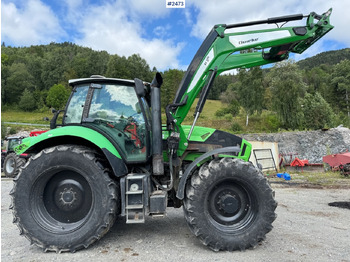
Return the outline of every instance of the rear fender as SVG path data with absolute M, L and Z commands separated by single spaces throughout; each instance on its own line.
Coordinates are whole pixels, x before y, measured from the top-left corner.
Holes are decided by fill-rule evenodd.
M 115 175 L 118 177 L 125 175 L 127 172 L 127 168 L 120 154 L 110 141 L 105 137 L 103 135 L 92 129 L 80 126 L 65 126 L 57 129 L 53 129 L 38 136 L 33 137 L 29 137 L 22 140 L 22 143 L 15 148 L 15 152 L 18 154 L 29 153 L 37 153 L 46 148 L 63 144 L 74 144 L 88 146 L 92 146 L 102 151 L 106 158 L 110 164 L 113 170 Z

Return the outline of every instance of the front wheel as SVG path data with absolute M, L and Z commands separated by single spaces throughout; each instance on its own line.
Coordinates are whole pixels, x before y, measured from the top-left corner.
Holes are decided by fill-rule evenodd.
M 67 251 L 73 252 L 79 249 L 87 247 L 105 234 L 113 224 L 119 205 L 119 198 L 117 186 L 109 176 L 102 164 L 96 156 L 95 152 L 88 148 L 63 145 L 46 149 L 31 158 L 29 162 L 14 181 L 14 187 L 11 192 L 14 220 L 23 235 L 33 243 L 41 247 L 46 251 L 50 250 L 58 252 Z
M 187 222 L 191 230 L 200 240 L 203 244 L 208 246 L 215 251 L 224 250 L 243 250 L 247 248 L 254 247 L 259 243 L 272 228 L 272 222 L 276 219 L 275 209 L 277 205 L 274 199 L 273 192 L 263 174 L 249 162 L 245 162 L 239 159 L 225 158 L 219 160 L 214 160 L 209 163 L 202 166 L 199 171 L 194 173 L 186 186 L 186 196 L 184 200 L 184 211 Z

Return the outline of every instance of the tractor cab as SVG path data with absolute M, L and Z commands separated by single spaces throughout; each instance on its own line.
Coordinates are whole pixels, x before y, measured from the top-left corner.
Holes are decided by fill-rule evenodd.
M 63 126 L 72 125 L 81 125 L 92 129 L 102 134 L 109 139 L 112 144 L 117 148 L 123 158 L 127 162 L 143 162 L 147 160 L 149 155 L 150 115 L 150 110 L 145 95 L 148 93 L 144 91 L 142 96 L 137 94 L 134 81 L 108 78 L 97 76 L 92 76 L 91 78 L 71 80 L 69 83 L 73 88 L 71 95 L 67 104 L 63 119 Z
M 20 144 L 21 144 L 22 140 L 25 137 L 19 136 L 14 136 L 10 137 L 6 137 L 5 140 L 6 141 L 7 141 L 6 149 L 7 153 L 14 152 L 14 148 Z

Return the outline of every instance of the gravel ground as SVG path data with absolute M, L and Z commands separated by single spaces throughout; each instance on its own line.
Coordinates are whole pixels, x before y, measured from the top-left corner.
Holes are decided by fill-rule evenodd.
M 126 225 L 123 219 L 118 219 L 109 233 L 99 241 L 87 249 L 72 253 L 57 254 L 52 252 L 45 253 L 36 246 L 31 246 L 28 240 L 20 236 L 17 228 L 12 222 L 12 214 L 9 209 L 10 201 L 9 192 L 12 187 L 12 179 L 2 178 L 1 185 L 1 261 L 107 261 L 111 260 L 122 261 L 241 261 L 350 261 L 350 210 L 328 206 L 328 202 L 343 201 L 350 201 L 350 189 L 312 189 L 283 187 L 279 185 L 273 185 L 279 205 L 276 210 L 278 216 L 274 224 L 274 229 L 268 234 L 266 239 L 253 250 L 229 252 L 214 252 L 203 246 L 189 230 L 184 219 L 182 209 L 169 209 L 167 217 L 154 219 L 148 218 L 145 224 L 136 224 Z

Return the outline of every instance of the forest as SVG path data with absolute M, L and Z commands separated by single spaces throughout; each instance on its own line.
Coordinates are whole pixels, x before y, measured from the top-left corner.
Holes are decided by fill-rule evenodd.
M 225 105 L 214 113 L 217 118 L 231 120 L 237 117 L 244 117 L 244 124 L 235 123 L 229 128 L 233 131 L 238 131 L 242 129 L 242 125 L 249 126 L 250 120 L 262 117 L 268 124 L 268 131 L 276 131 L 280 129 L 293 130 L 310 130 L 335 127 L 341 124 L 350 128 L 350 47 L 342 50 L 325 52 L 298 62 L 291 60 L 280 62 L 271 67 L 265 68 L 239 69 L 236 74 L 222 74 L 216 78 L 208 98 L 212 100 L 219 100 Z M 63 109 L 71 90 L 67 83 L 69 79 L 90 77 L 92 75 L 102 75 L 108 77 L 131 79 L 139 78 L 145 81 L 151 81 L 157 69 L 151 68 L 146 61 L 138 54 L 134 54 L 128 57 L 110 54 L 105 51 L 97 51 L 66 42 L 45 45 L 25 47 L 15 47 L 7 46 L 3 43 L 1 49 L 1 95 L 2 111 L 18 111 L 41 112 L 46 111 L 50 108 Z M 170 69 L 162 72 L 164 83 L 161 90 L 163 108 L 172 101 L 183 76 L 185 72 L 177 69 Z

